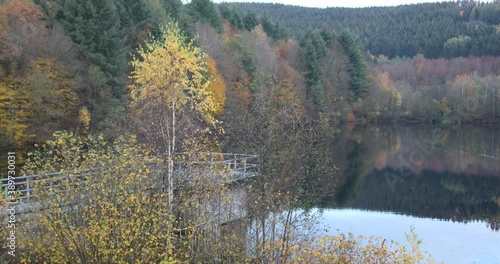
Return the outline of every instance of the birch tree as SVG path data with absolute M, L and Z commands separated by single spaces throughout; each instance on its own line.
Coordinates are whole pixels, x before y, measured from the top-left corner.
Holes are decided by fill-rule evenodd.
M 208 131 L 207 126 L 214 126 L 217 122 L 213 115 L 216 108 L 216 104 L 211 93 L 207 89 L 209 82 L 206 77 L 206 64 L 204 60 L 204 54 L 199 48 L 195 47 L 192 40 L 187 40 L 175 23 L 169 23 L 162 30 L 161 37 L 151 37 L 151 41 L 143 47 L 139 48 L 137 57 L 134 57 L 131 63 L 133 68 L 131 76 L 133 83 L 130 87 L 133 110 L 138 114 L 140 129 L 143 134 L 152 139 L 151 143 L 161 147 L 166 152 L 167 162 L 167 177 L 163 179 L 163 186 L 168 193 L 168 206 L 172 208 L 173 192 L 173 181 L 174 155 L 178 148 L 179 126 L 189 124 L 191 128 L 187 129 L 183 126 L 184 139 L 188 137 L 190 132 Z M 206 129 L 193 128 L 195 123 L 204 124 Z

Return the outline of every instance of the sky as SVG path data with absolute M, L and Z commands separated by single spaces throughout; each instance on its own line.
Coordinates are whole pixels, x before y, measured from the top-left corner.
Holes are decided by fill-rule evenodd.
M 446 0 L 436 0 L 432 1 L 426 0 L 339 0 L 286 0 L 224 0 L 213 0 L 214 3 L 227 2 L 252 2 L 275 3 L 280 3 L 290 5 L 294 5 L 312 7 L 318 7 L 322 8 L 329 7 L 357 7 L 380 6 L 391 6 L 409 4 L 429 2 L 440 2 Z

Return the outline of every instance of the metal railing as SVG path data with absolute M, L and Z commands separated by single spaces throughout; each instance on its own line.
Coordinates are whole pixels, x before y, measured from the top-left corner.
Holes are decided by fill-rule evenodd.
M 34 190 L 34 186 L 42 184 L 43 188 L 50 189 L 78 184 L 80 182 L 77 180 L 82 180 L 84 177 L 93 175 L 94 173 L 87 170 L 82 170 L 83 173 L 75 174 L 64 174 L 60 172 L 55 172 L 43 174 L 39 174 L 22 176 L 15 177 L 13 184 L 8 184 L 8 178 L 3 178 L 1 182 L 7 182 L 2 184 L 2 188 L 4 191 L 4 197 L 6 201 L 11 199 L 7 188 L 12 185 L 16 187 L 14 191 L 16 200 L 28 200 L 35 196 L 30 193 Z
M 175 165 L 174 174 L 182 174 L 186 169 L 195 167 L 204 169 L 208 171 L 222 171 L 230 177 L 225 181 L 230 182 L 237 181 L 257 176 L 259 174 L 258 155 L 226 153 L 210 153 L 176 153 L 174 167 Z M 95 169 L 86 169 L 74 174 L 54 172 L 44 174 L 20 176 L 14 178 L 14 183 L 9 185 L 8 178 L 1 178 L 5 201 L 11 201 L 8 186 L 15 185 L 15 200 L 19 202 L 28 201 L 35 196 L 32 194 L 35 185 L 50 189 L 61 187 L 84 184 L 84 179 L 98 173 Z M 167 166 L 163 165 L 160 167 L 164 168 Z
M 229 181 L 235 181 L 256 176 L 259 174 L 259 155 L 247 154 L 223 153 L 206 152 L 208 153 L 176 153 L 175 162 L 176 170 L 181 173 L 185 171 L 186 168 L 203 167 L 210 166 L 210 171 L 221 171 L 229 174 Z

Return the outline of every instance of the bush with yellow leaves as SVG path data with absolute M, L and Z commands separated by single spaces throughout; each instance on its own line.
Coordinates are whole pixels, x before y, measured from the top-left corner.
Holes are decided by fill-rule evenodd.
M 419 249 L 421 242 L 417 237 L 413 229 L 410 234 L 406 234 L 407 241 L 410 248 L 393 241 L 389 241 L 378 237 L 354 236 L 351 232 L 347 235 L 343 234 L 332 236 L 325 236 L 317 238 L 311 241 L 302 241 L 294 245 L 290 249 L 290 258 L 284 261 L 286 263 L 336 263 L 340 264 L 373 263 L 436 263 L 432 259 Z
M 154 169 L 159 161 L 149 155 L 149 151 L 137 143 L 134 136 L 121 136 L 113 142 L 108 142 L 100 137 L 80 138 L 66 132 L 59 132 L 38 151 L 32 154 L 26 164 L 23 174 L 35 174 L 40 175 L 32 193 L 32 204 L 34 212 L 24 215 L 19 242 L 21 263 L 152 263 L 173 261 L 171 242 L 172 233 L 170 213 L 167 211 L 165 194 L 157 189 Z M 61 172 L 57 177 L 42 175 L 54 171 Z

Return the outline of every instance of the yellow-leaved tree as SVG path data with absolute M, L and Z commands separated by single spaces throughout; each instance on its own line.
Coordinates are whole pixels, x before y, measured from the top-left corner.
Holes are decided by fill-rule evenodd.
M 212 82 L 208 85 L 207 90 L 212 93 L 212 95 L 216 104 L 214 111 L 215 114 L 220 114 L 223 110 L 226 99 L 226 83 L 222 77 L 219 73 L 217 68 L 217 64 L 215 60 L 207 55 L 206 60 L 210 74 L 212 78 Z
M 79 101 L 78 96 L 73 89 L 74 81 L 72 77 L 65 71 L 63 65 L 52 59 L 40 57 L 33 61 L 27 69 L 25 73 L 12 74 L 0 81 L 0 115 L 5 122 L 0 123 L 0 133 L 4 134 L 10 143 L 22 144 L 31 141 L 42 142 L 50 138 L 55 131 L 66 129 L 72 129 L 78 124 L 75 122 L 78 112 L 78 107 Z
M 207 127 L 216 125 L 217 121 L 213 115 L 217 105 L 208 89 L 209 82 L 205 76 L 206 72 L 206 64 L 204 60 L 205 55 L 199 48 L 195 47 L 192 40 L 187 40 L 178 27 L 176 23 L 170 22 L 164 26 L 160 37 L 152 37 L 151 41 L 138 50 L 138 56 L 134 58 L 131 63 L 133 69 L 131 76 L 133 83 L 130 87 L 130 94 L 132 101 L 132 108 L 136 115 L 141 129 L 140 133 L 151 140 L 153 145 L 163 148 L 166 152 L 168 172 L 162 186 L 168 191 L 168 205 L 172 209 L 173 191 L 173 178 L 174 154 L 178 151 L 179 145 L 187 144 L 184 140 L 201 131 L 208 131 Z
M 72 87 L 75 83 L 73 78 L 64 69 L 64 65 L 58 63 L 52 59 L 42 58 L 38 58 L 33 63 L 28 74 L 22 78 L 18 91 L 23 91 L 29 95 L 29 107 L 32 113 L 31 120 L 29 120 L 29 130 L 30 134 L 36 135 L 36 139 L 42 142 L 51 138 L 53 133 L 58 130 L 71 129 L 78 125 L 77 119 L 78 115 L 78 107 L 79 101 L 78 96 Z
M 24 94 L 18 93 L 10 84 L 6 85 L 0 82 L 0 117 L 2 118 L 2 122 L 0 122 L 0 134 L 3 134 L 4 138 L 6 138 L 8 143 L 20 142 L 24 141 L 25 132 L 28 127 L 25 121 L 27 120 L 28 115 L 25 108 L 22 108 L 22 103 L 26 104 L 27 100 L 27 96 Z

